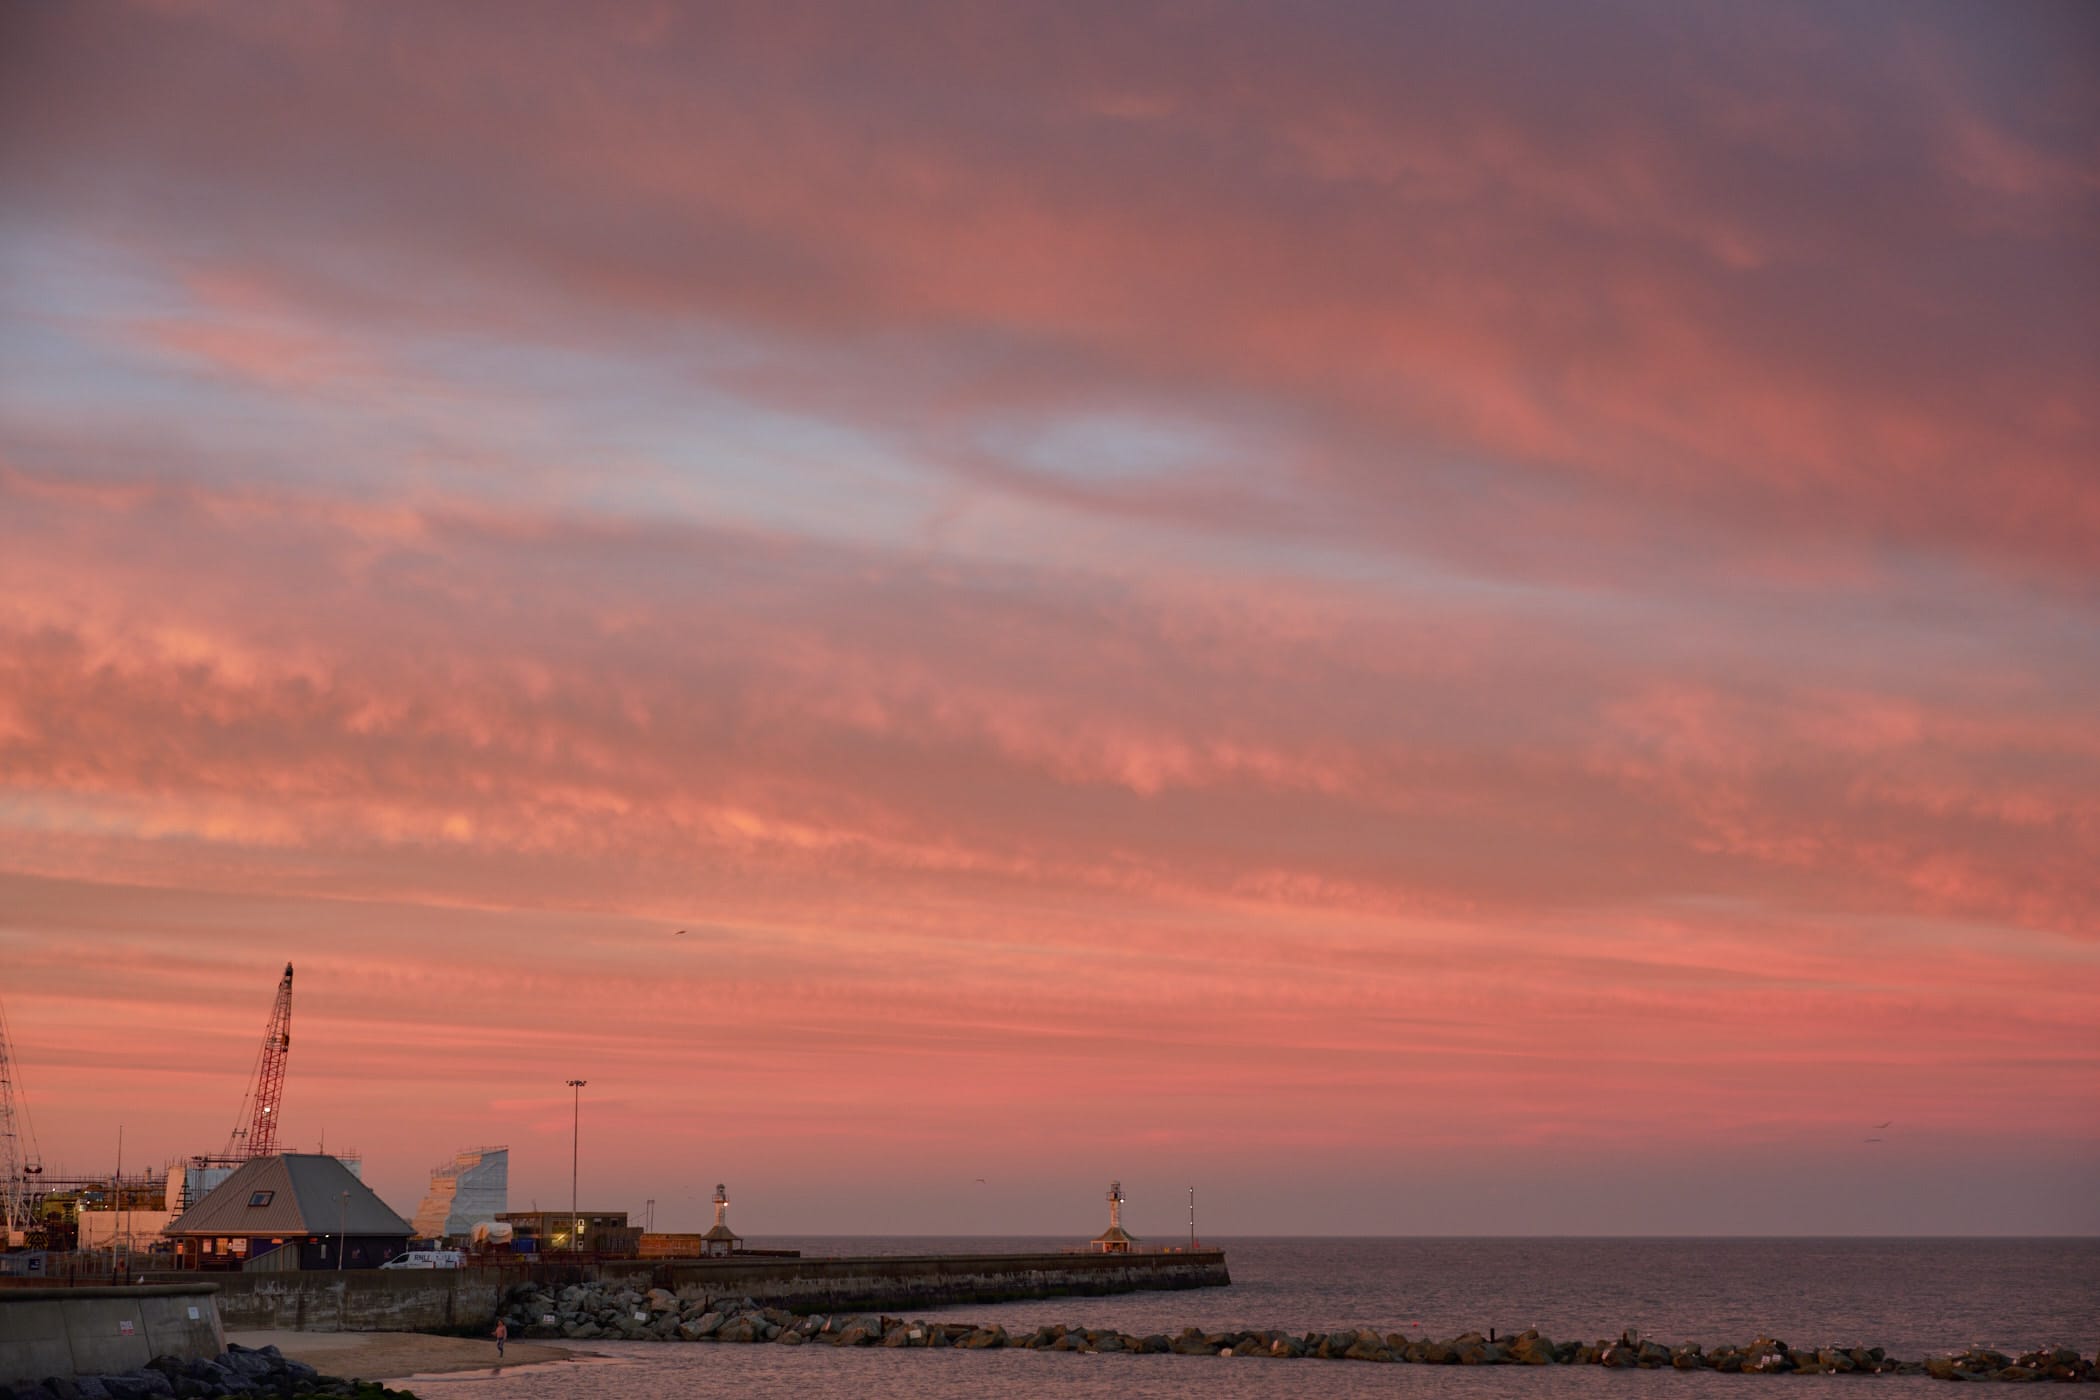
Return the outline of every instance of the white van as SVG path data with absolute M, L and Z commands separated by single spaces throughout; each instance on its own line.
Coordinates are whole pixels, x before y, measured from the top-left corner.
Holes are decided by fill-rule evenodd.
M 463 1267 L 464 1260 L 461 1250 L 419 1250 L 406 1252 L 380 1265 L 381 1269 L 450 1269 Z

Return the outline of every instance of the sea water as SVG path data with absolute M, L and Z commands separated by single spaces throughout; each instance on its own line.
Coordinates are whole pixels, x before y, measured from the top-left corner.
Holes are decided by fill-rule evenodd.
M 2015 1352 L 2046 1344 L 2074 1346 L 2090 1357 L 2100 1345 L 2100 1240 L 1858 1239 L 1554 1239 L 1225 1239 L 1231 1288 L 914 1309 L 909 1316 L 1003 1325 L 1011 1334 L 1051 1322 L 1136 1333 L 1275 1327 L 1298 1333 L 1358 1326 L 1445 1338 L 1473 1329 L 1513 1333 L 1534 1325 L 1556 1341 L 1614 1338 L 1630 1327 L 1659 1342 L 1746 1343 L 1763 1334 L 1798 1345 L 1878 1346 L 1913 1361 L 1979 1343 Z M 447 1400 L 537 1400 L 712 1395 L 851 1398 L 1030 1396 L 1502 1396 L 1557 1400 L 1661 1400 L 1665 1397 L 1777 1396 L 1767 1389 L 1865 1388 L 1876 1396 L 1916 1395 L 1945 1383 L 1907 1377 L 1758 1377 L 1699 1372 L 1622 1372 L 1592 1366 L 1476 1368 L 1298 1360 L 1037 1352 L 592 1342 L 580 1344 L 608 1359 L 408 1381 L 419 1395 Z M 911 1254 L 1056 1249 L 1066 1242 L 1022 1239 L 824 1239 L 763 1241 L 813 1254 Z

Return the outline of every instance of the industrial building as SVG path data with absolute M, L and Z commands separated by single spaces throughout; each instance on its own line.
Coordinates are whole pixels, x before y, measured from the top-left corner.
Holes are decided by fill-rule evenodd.
M 168 1226 L 165 1235 L 176 1244 L 180 1268 L 264 1270 L 375 1268 L 405 1251 L 412 1228 L 339 1160 L 323 1154 L 286 1153 L 251 1159 Z
M 580 1251 L 631 1258 L 637 1254 L 642 1231 L 629 1225 L 626 1211 L 516 1211 L 499 1213 L 496 1220 L 514 1226 L 514 1246 L 521 1251 Z

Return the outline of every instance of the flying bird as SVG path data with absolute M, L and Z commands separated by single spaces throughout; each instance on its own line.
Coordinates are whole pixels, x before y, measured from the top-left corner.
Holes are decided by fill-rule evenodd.
M 673 937 L 682 936 L 687 932 L 685 929 L 681 929 L 674 932 Z
M 1885 1130 L 1892 1126 L 1893 1120 L 1889 1120 L 1880 1124 L 1875 1125 L 1877 1130 Z
M 1879 1143 L 1883 1141 L 1883 1139 L 1879 1137 L 1872 1137 L 1862 1140 L 1867 1143 Z

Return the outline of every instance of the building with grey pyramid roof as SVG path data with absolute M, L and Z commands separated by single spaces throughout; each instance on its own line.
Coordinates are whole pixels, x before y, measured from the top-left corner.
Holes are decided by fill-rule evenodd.
M 176 1244 L 181 1268 L 258 1270 L 375 1268 L 404 1251 L 411 1233 L 410 1223 L 391 1209 L 337 1158 L 322 1154 L 286 1153 L 250 1160 L 167 1226 L 164 1234 Z

